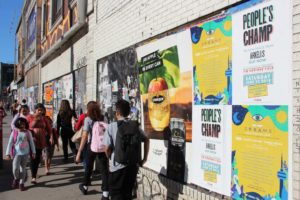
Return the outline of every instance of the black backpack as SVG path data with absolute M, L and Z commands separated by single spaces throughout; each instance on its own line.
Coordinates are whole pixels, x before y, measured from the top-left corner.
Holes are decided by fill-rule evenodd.
M 116 135 L 116 139 L 114 149 L 114 161 L 124 165 L 134 165 L 138 164 L 141 160 L 141 139 L 138 122 L 134 121 L 125 121 L 123 120 L 118 122 L 118 130 Z

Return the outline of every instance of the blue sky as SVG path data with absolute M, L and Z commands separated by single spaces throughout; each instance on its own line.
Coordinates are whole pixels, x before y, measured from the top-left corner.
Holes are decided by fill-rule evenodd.
M 14 63 L 14 59 L 15 37 L 16 28 L 19 20 L 23 3 L 23 0 L 0 0 L 0 62 L 5 62 Z

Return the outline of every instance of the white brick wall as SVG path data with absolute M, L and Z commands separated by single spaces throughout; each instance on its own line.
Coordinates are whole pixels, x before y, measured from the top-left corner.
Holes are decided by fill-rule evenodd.
M 240 1 L 241 0 L 117 0 L 113 1 L 101 0 L 95 0 L 94 4 L 95 8 L 94 16 L 90 18 L 90 34 L 94 34 L 94 38 L 89 44 L 94 44 L 94 50 L 90 58 L 95 60 L 89 65 L 87 85 L 88 85 L 88 95 L 94 100 L 96 96 L 96 61 L 108 55 L 162 33 L 215 11 Z M 293 135 L 293 180 L 292 184 L 294 200 L 300 200 L 300 0 L 293 0 L 293 78 L 294 82 L 293 99 L 294 104 Z M 179 199 L 218 199 L 221 197 L 213 197 L 201 192 L 195 192 L 191 189 L 185 188 L 183 196 Z M 151 173 L 144 170 L 143 173 L 150 177 Z
M 240 0 L 117 0 L 113 1 L 101 0 L 95 0 L 95 14 L 96 16 L 95 39 L 94 45 L 95 49 L 95 58 L 98 59 L 129 46 L 137 43 L 164 32 L 217 10 L 223 8 L 239 1 Z
M 293 115 L 293 126 L 294 124 L 293 131 L 293 169 L 293 200 L 300 200 L 300 0 L 294 0 L 293 3 L 293 104 L 294 108 Z
M 48 81 L 59 77 L 70 72 L 70 61 L 71 57 L 70 48 L 65 51 L 59 56 L 54 59 L 41 69 L 41 82 L 42 84 Z
M 96 60 L 98 59 L 95 59 L 94 54 L 96 48 L 100 48 L 98 46 L 94 45 L 94 38 L 98 35 L 94 35 L 95 25 L 96 25 L 95 12 L 88 17 L 89 31 L 87 35 L 86 34 L 87 41 L 86 45 L 87 45 L 87 91 L 87 101 L 86 103 L 91 100 L 96 100 L 96 86 L 97 80 L 96 82 L 97 77 L 96 72 L 97 72 L 96 67 Z M 91 4 L 95 2 L 94 0 L 88 0 L 89 10 L 92 10 L 91 5 Z

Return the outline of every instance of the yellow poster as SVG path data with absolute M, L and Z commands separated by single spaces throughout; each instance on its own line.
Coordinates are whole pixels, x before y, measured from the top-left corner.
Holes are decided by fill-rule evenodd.
M 233 139 L 232 146 L 233 150 L 232 155 L 232 167 L 233 171 L 232 178 L 232 199 L 288 199 L 288 106 L 233 106 L 233 110 L 232 115 L 233 125 L 232 129 L 233 133 Z
M 232 80 L 231 82 L 232 74 L 232 33 L 231 16 L 226 16 L 228 17 L 221 18 L 201 24 L 192 28 L 191 29 L 191 34 L 193 55 L 194 75 L 194 104 L 199 105 L 203 104 L 208 105 L 214 105 L 218 104 L 225 105 L 231 104 L 232 100 Z

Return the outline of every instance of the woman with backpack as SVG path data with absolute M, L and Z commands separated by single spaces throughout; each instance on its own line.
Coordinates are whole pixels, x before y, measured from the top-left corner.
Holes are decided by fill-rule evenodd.
M 32 159 L 34 159 L 36 154 L 35 147 L 31 133 L 28 129 L 29 129 L 29 125 L 26 119 L 19 117 L 15 122 L 15 128 L 10 136 L 6 152 L 7 159 L 9 160 L 13 157 L 13 171 L 14 179 L 12 183 L 12 188 L 14 189 L 18 187 L 19 186 L 20 191 L 24 191 L 24 184 L 26 173 L 26 167 L 28 156 L 31 151 L 31 155 Z
M 104 117 L 101 112 L 99 105 L 95 101 L 89 102 L 87 109 L 87 116 L 84 121 L 83 133 L 79 149 L 76 158 L 76 163 L 79 163 L 81 154 L 87 142 L 87 170 L 85 170 L 84 178 L 83 183 L 79 185 L 79 188 L 84 195 L 87 194 L 88 189 L 88 185 L 90 181 L 91 173 L 92 175 L 93 166 L 96 156 L 98 157 L 100 163 L 100 167 L 102 180 L 102 200 L 108 200 L 109 196 L 108 183 L 108 160 L 105 153 L 105 147 L 103 144 L 103 139 L 105 130 L 107 125 L 104 121 Z
M 53 139 L 52 128 L 48 121 L 43 115 L 45 108 L 43 104 L 39 103 L 35 106 L 35 113 L 32 115 L 27 116 L 27 120 L 29 124 L 29 129 L 32 131 L 36 150 L 36 158 L 31 160 L 31 167 L 32 181 L 31 181 L 34 185 L 36 182 L 36 178 L 39 166 L 42 153 L 43 149 L 47 147 L 47 143 L 46 138 L 49 137 L 50 139 L 50 143 L 53 144 Z
M 82 134 L 82 130 L 84 125 L 84 121 L 87 116 L 87 113 L 83 113 L 79 116 L 78 120 L 75 125 L 74 130 L 77 131 L 81 131 Z M 87 158 L 87 145 L 85 145 L 81 153 L 81 157 L 83 164 L 84 169 L 86 172 L 87 168 L 87 161 L 88 163 Z M 91 102 L 88 102 L 87 107 L 89 107 L 92 102 L 93 104 L 93 101 L 89 101 Z M 80 140 L 82 139 L 79 139 L 77 144 L 78 146 L 78 142 L 80 146 Z
M 74 133 L 72 125 L 72 119 L 74 118 L 76 119 L 77 118 L 75 112 L 71 109 L 70 104 L 68 100 L 62 100 L 61 103 L 58 115 L 57 116 L 57 131 L 60 133 L 62 141 L 63 148 L 64 160 L 66 163 L 68 160 L 68 143 L 75 158 L 77 152 L 75 143 L 72 142 L 71 139 L 74 134 Z

